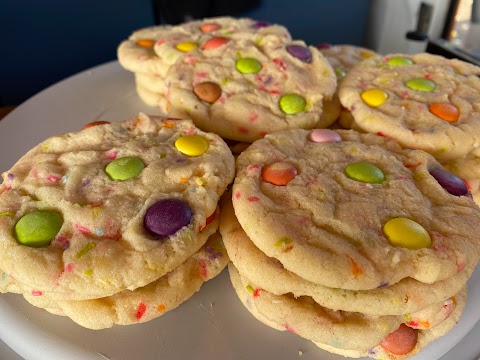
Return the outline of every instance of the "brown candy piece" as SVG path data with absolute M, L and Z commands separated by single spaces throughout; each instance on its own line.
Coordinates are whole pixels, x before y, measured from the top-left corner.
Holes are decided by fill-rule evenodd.
M 197 85 L 193 88 L 193 91 L 198 98 L 203 101 L 210 103 L 214 103 L 220 97 L 222 92 L 221 88 L 218 84 L 211 82 L 204 82 Z

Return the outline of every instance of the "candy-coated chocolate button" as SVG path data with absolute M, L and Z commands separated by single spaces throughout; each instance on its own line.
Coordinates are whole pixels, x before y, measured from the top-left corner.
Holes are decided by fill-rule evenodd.
M 297 174 L 297 170 L 294 166 L 289 163 L 285 162 L 278 162 L 265 165 L 262 169 L 261 176 L 263 181 L 270 183 L 274 185 L 283 186 L 287 184 L 295 178 Z
M 396 56 L 398 57 L 393 57 L 389 59 L 387 63 L 392 66 L 413 65 L 413 61 L 409 58 L 401 56 Z
M 434 90 L 435 90 L 436 86 L 434 82 L 425 78 L 415 78 L 407 81 L 406 84 L 407 87 L 413 90 L 424 92 L 430 92 Z
M 388 98 L 388 94 L 384 91 L 380 89 L 371 89 L 365 91 L 361 93 L 361 97 L 362 99 L 368 106 L 375 107 L 382 105 Z
M 292 93 L 288 94 L 282 96 L 279 101 L 279 106 L 282 111 L 287 114 L 290 115 L 296 114 L 305 110 L 306 106 L 306 100 L 301 96 L 297 94 Z
M 317 47 L 317 48 L 321 50 L 322 49 L 328 49 L 332 47 L 332 44 L 328 43 L 321 43 L 315 46 Z
M 176 49 L 183 52 L 189 52 L 196 49 L 197 48 L 197 44 L 193 42 L 181 42 L 176 45 Z
M 105 124 L 109 124 L 111 122 L 105 121 L 93 121 L 95 122 L 91 122 L 86 124 L 82 127 L 82 130 L 92 127 Z
M 335 68 L 334 70 L 335 76 L 336 74 L 337 79 L 342 79 L 346 74 L 345 70 L 344 70 L 340 68 Z
M 41 247 L 48 246 L 53 239 L 61 229 L 63 222 L 63 218 L 58 212 L 50 210 L 37 210 L 29 213 L 20 218 L 16 224 L 14 229 L 15 237 L 20 244 L 32 247 Z
M 340 142 L 342 141 L 340 135 L 336 132 L 332 130 L 326 129 L 315 129 L 310 132 L 310 133 L 308 137 L 310 141 L 318 143 Z
M 264 21 L 257 21 L 256 23 L 252 25 L 252 28 L 257 29 L 258 29 L 270 26 L 271 24 L 270 22 Z
M 434 103 L 429 106 L 429 110 L 431 113 L 439 118 L 448 122 L 455 122 L 458 120 L 459 116 L 460 115 L 458 110 L 454 105 L 447 103 Z
M 203 154 L 207 151 L 209 147 L 209 143 L 203 136 L 197 135 L 186 135 L 178 138 L 175 143 L 175 148 L 182 153 L 189 156 L 199 156 Z
M 259 72 L 262 68 L 262 67 L 261 63 L 257 60 L 253 58 L 240 58 L 236 63 L 236 68 L 240 73 L 247 74 L 254 74 Z
M 312 56 L 311 52 L 307 47 L 299 45 L 294 44 L 286 46 L 286 49 L 289 54 L 305 63 L 311 63 L 312 61 Z
M 136 45 L 142 47 L 148 48 L 152 48 L 154 46 L 155 42 L 154 40 L 150 39 L 140 39 L 136 41 Z
M 145 229 L 154 235 L 162 236 L 168 236 L 174 234 L 183 227 L 190 224 L 193 215 L 190 206 L 183 201 L 176 199 L 167 199 L 156 202 L 146 212 L 144 219 L 144 225 Z
M 139 158 L 135 157 L 123 157 L 112 161 L 107 165 L 105 169 L 105 173 L 113 180 L 118 181 L 124 181 L 136 177 L 141 173 L 145 166 L 143 161 Z
M 230 40 L 226 38 L 222 37 L 213 37 L 205 42 L 202 48 L 205 50 L 215 49 L 228 43 Z
M 197 97 L 201 100 L 209 103 L 213 103 L 221 96 L 222 92 L 221 88 L 218 84 L 211 82 L 204 82 L 197 85 L 193 88 L 193 91 Z
M 385 223 L 383 230 L 390 243 L 394 246 L 411 249 L 413 250 L 425 248 L 431 246 L 431 239 L 427 231 L 418 223 L 408 218 L 399 217 L 391 219 Z
M 374 53 L 370 51 L 361 51 L 360 53 L 360 57 L 363 57 L 361 58 L 367 59 L 375 55 L 374 54 Z
M 377 167 L 372 164 L 364 162 L 356 162 L 352 163 L 345 167 L 345 173 L 349 178 L 360 182 L 367 183 L 382 183 L 385 179 L 383 172 Z
M 384 349 L 393 354 L 398 355 L 405 355 L 411 352 L 415 347 L 417 343 L 418 337 L 418 330 L 411 328 L 402 323 L 399 328 L 395 331 L 389 334 L 380 344 Z
M 462 196 L 468 194 L 468 189 L 464 181 L 460 178 L 454 174 L 439 167 L 437 167 L 429 171 L 430 173 L 445 190 L 449 193 L 456 196 Z
M 203 24 L 199 27 L 201 32 L 212 32 L 220 29 L 221 28 L 220 25 L 213 23 L 206 23 L 204 24 Z

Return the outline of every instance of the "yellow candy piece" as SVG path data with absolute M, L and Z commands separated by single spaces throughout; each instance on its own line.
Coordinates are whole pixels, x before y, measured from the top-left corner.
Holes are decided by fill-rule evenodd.
M 368 51 L 361 51 L 360 54 L 361 57 L 365 59 L 372 57 L 376 54 L 375 53 Z
M 376 107 L 381 105 L 388 99 L 388 95 L 387 93 L 380 89 L 372 89 L 362 92 L 361 97 L 364 102 L 368 105 L 372 107 Z
M 386 222 L 383 228 L 383 230 L 390 243 L 394 246 L 415 250 L 425 248 L 431 246 L 431 238 L 427 231 L 418 223 L 408 218 L 398 217 L 400 218 L 394 218 Z
M 199 46 L 195 43 L 191 42 L 181 42 L 176 45 L 176 49 L 183 52 L 189 52 L 197 48 Z
M 209 149 L 209 144 L 207 140 L 203 137 L 199 135 L 186 135 L 177 139 L 175 143 L 177 150 L 186 155 L 191 156 L 199 156 L 205 153 Z

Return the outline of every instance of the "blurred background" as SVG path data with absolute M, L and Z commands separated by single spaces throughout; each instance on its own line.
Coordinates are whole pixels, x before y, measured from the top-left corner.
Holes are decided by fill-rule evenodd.
M 475 54 L 480 47 L 480 32 L 477 24 L 479 16 L 477 1 L 469 0 L 297 0 L 138 0 L 66 1 L 62 0 L 30 1 L 2 1 L 0 3 L 0 30 L 2 34 L 2 49 L 0 59 L 0 106 L 18 105 L 43 89 L 69 76 L 94 66 L 116 59 L 116 47 L 136 29 L 163 23 L 173 24 L 198 18 L 227 15 L 252 18 L 281 24 L 287 27 L 294 38 L 301 39 L 312 45 L 323 43 L 356 45 L 370 48 L 382 54 L 395 52 L 412 53 L 424 51 L 428 46 L 431 53 L 446 51 L 448 55 L 456 56 L 455 51 L 463 51 L 465 56 Z

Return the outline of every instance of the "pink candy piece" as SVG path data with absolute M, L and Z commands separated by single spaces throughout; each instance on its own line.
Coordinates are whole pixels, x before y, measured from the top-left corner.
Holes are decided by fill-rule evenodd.
M 313 142 L 321 143 L 324 142 L 341 142 L 342 140 L 339 134 L 334 131 L 327 129 L 315 129 L 310 132 L 309 136 L 309 140 Z

